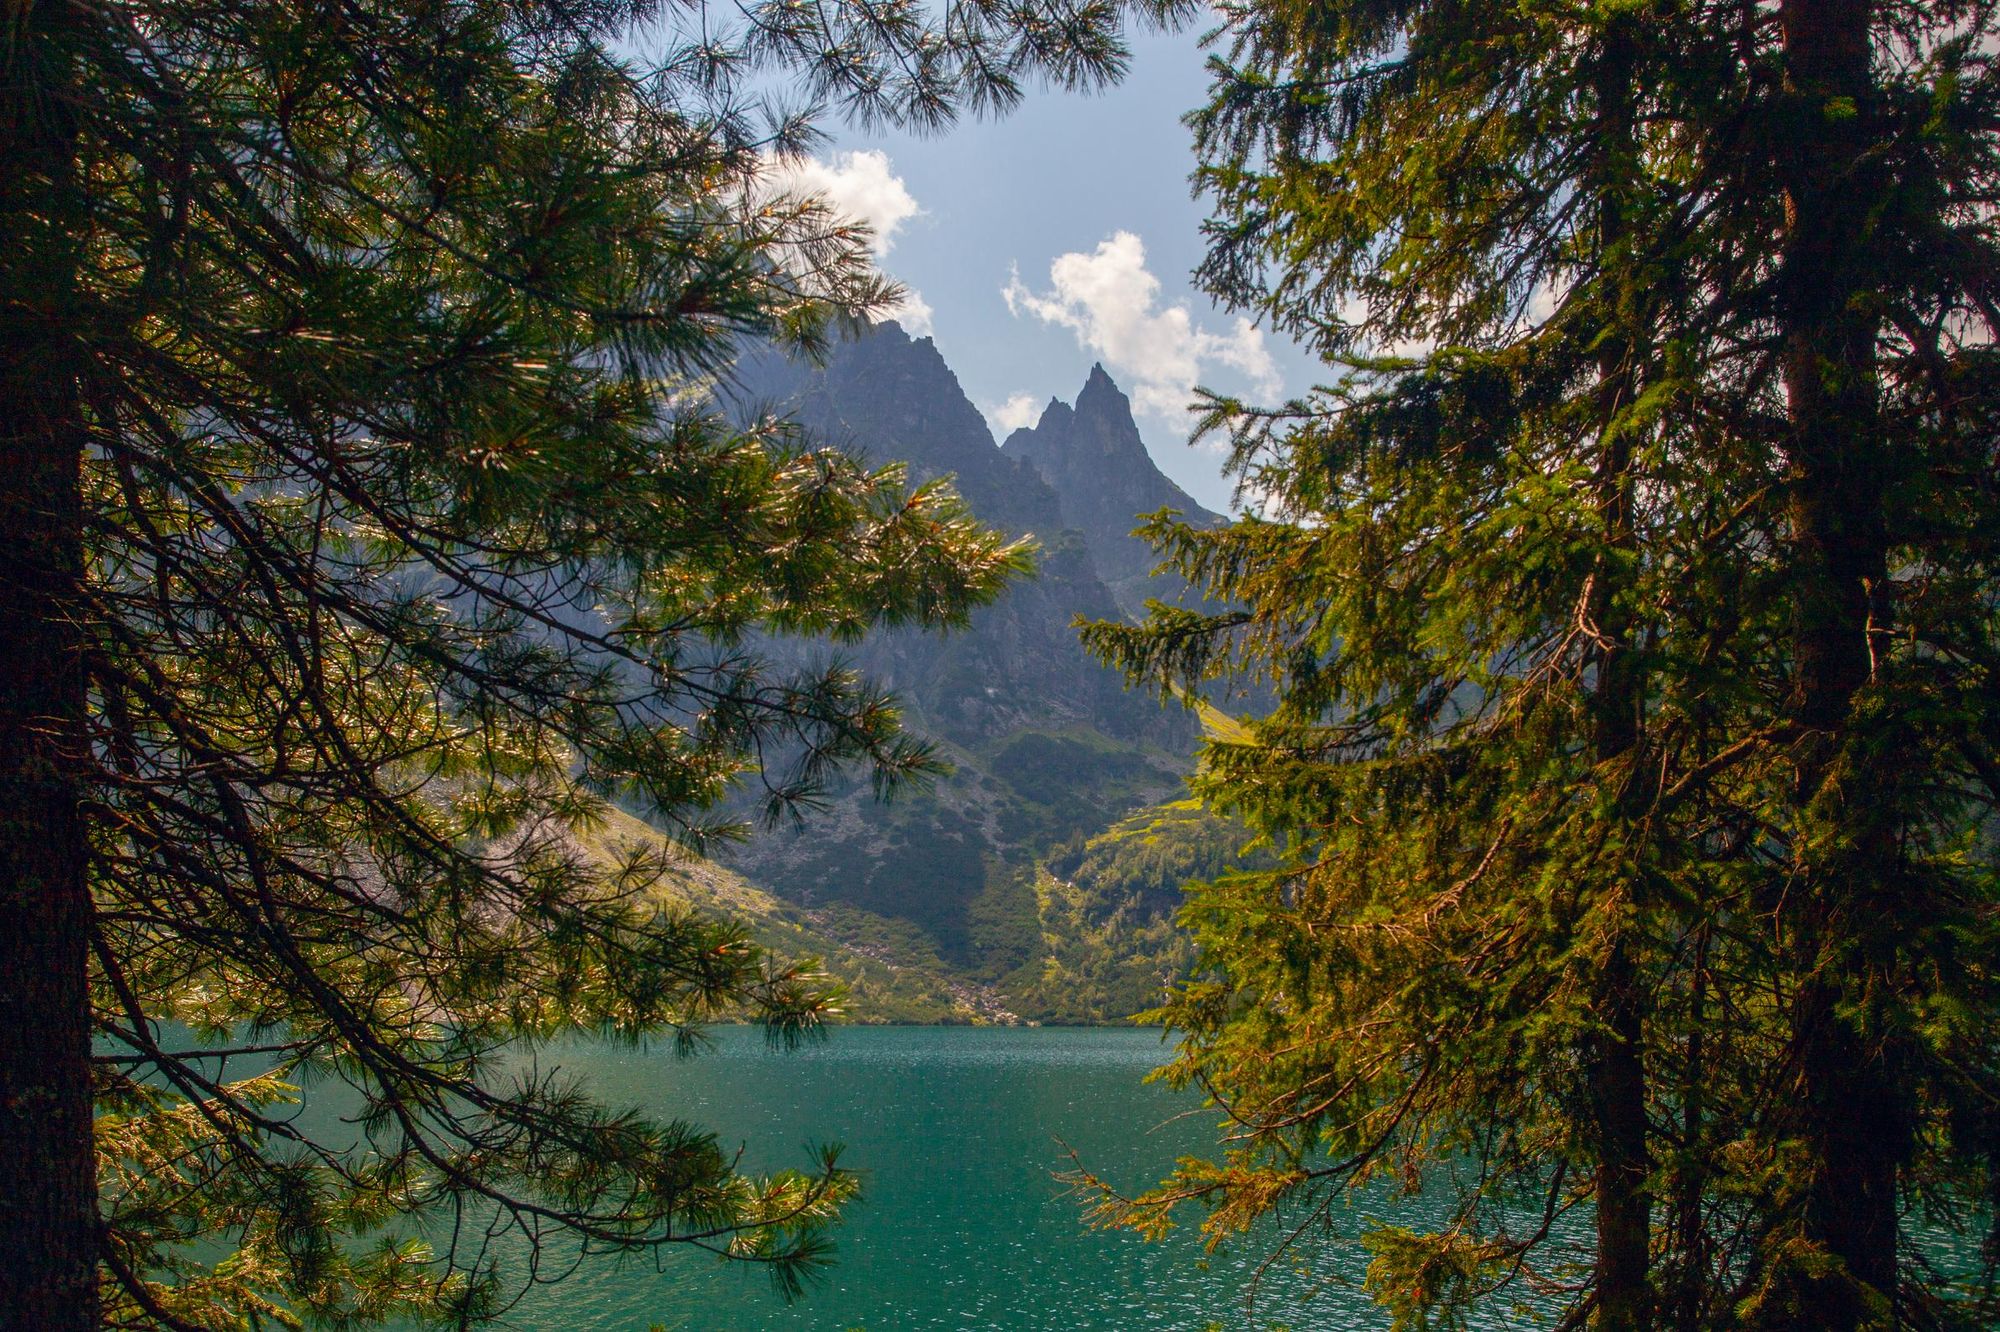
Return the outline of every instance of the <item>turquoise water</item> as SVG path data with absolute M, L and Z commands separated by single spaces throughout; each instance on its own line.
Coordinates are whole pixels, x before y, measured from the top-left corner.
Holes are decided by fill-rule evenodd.
M 510 1321 L 533 1332 L 611 1332 L 659 1325 L 674 1332 L 770 1332 L 790 1330 L 1061 1332 L 1197 1332 L 1217 1321 L 1232 1329 L 1286 1326 L 1302 1332 L 1383 1327 L 1387 1321 L 1357 1290 L 1314 1286 L 1282 1265 L 1265 1275 L 1252 1318 L 1244 1301 L 1263 1241 L 1203 1261 L 1198 1236 L 1184 1229 L 1162 1244 L 1085 1230 L 1053 1173 L 1066 1165 L 1065 1142 L 1097 1173 L 1124 1188 L 1154 1181 L 1184 1152 L 1209 1148 L 1215 1140 L 1215 1115 L 1142 1079 L 1165 1055 L 1159 1034 L 1119 1029 L 851 1028 L 838 1031 L 827 1044 L 792 1053 L 770 1051 L 754 1030 L 718 1029 L 715 1050 L 686 1061 L 669 1054 L 590 1046 L 541 1053 L 539 1062 L 586 1075 L 599 1097 L 701 1122 L 744 1146 L 749 1168 L 804 1164 L 806 1141 L 842 1141 L 866 1192 L 838 1233 L 838 1263 L 803 1301 L 787 1307 L 759 1272 L 696 1254 L 586 1266 L 560 1283 L 531 1291 Z
M 535 1062 L 584 1077 L 599 1100 L 708 1126 L 754 1170 L 809 1164 L 808 1142 L 842 1141 L 866 1189 L 838 1232 L 837 1263 L 804 1301 L 787 1306 L 757 1269 L 678 1249 L 647 1259 L 592 1258 L 557 1282 L 530 1288 L 504 1324 L 528 1332 L 885 1332 L 1199 1332 L 1217 1323 L 1233 1332 L 1378 1332 L 1389 1319 L 1354 1286 L 1363 1262 L 1350 1247 L 1300 1250 L 1316 1264 L 1316 1281 L 1281 1261 L 1264 1272 L 1253 1309 L 1247 1302 L 1253 1276 L 1282 1233 L 1276 1226 L 1205 1259 L 1198 1235 L 1183 1228 L 1159 1244 L 1085 1229 L 1054 1173 L 1067 1166 L 1066 1142 L 1091 1169 L 1123 1189 L 1155 1182 L 1181 1153 L 1214 1151 L 1217 1114 L 1143 1079 L 1168 1053 L 1158 1034 L 1124 1029 L 839 1028 L 827 1043 L 791 1053 L 772 1051 L 752 1028 L 715 1028 L 713 1049 L 689 1060 L 661 1051 L 587 1043 L 541 1049 Z M 1946 1270 L 1977 1270 L 1978 1239 L 1918 1226 L 1915 1240 Z M 1497 1301 L 1469 1322 L 1474 1332 L 1546 1326 L 1546 1321 Z M 335 1139 L 341 1098 L 323 1088 L 307 1099 L 311 1127 Z M 1424 1229 L 1422 1200 L 1398 1199 L 1381 1208 L 1383 1218 Z M 1578 1211 L 1563 1229 L 1573 1254 L 1587 1253 L 1587 1218 Z M 505 1267 L 522 1246 L 503 1242 L 494 1251 Z M 1363 1217 L 1343 1212 L 1336 1220 L 1351 1235 Z

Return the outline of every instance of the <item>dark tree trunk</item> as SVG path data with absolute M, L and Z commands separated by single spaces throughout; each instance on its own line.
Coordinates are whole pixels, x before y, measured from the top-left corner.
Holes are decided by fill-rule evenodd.
M 1599 1027 L 1588 1050 L 1585 1072 L 1590 1094 L 1597 1159 L 1595 1174 L 1597 1329 L 1601 1332 L 1643 1332 L 1651 1325 L 1652 1297 L 1649 1272 L 1651 1223 L 1650 1166 L 1643 1053 L 1644 1011 L 1631 940 L 1620 926 L 1594 981 L 1591 1008 Z M 1647 799 L 1640 789 L 1643 683 L 1632 652 L 1630 616 L 1609 587 L 1603 587 L 1594 617 L 1601 642 L 1595 662 L 1596 757 L 1602 771 L 1623 783 L 1617 806 L 1630 813 Z M 1608 545 L 1627 553 L 1633 540 L 1631 450 L 1613 435 L 1600 462 Z M 1605 421 L 1628 403 L 1633 374 L 1625 340 L 1611 339 L 1618 366 L 1606 366 L 1603 381 Z M 1627 864 L 1622 889 L 1627 907 L 1643 892 L 1637 864 Z
M 1641 1053 L 1643 1030 L 1634 970 L 1625 941 L 1616 942 L 1599 981 L 1598 1014 L 1606 1028 L 1598 1039 L 1589 1070 L 1599 1154 L 1595 1181 L 1597 1240 L 1597 1328 L 1602 1332 L 1642 1332 L 1651 1325 L 1652 1302 L 1649 1278 L 1651 1202 L 1648 1186 L 1649 1158 L 1645 1112 L 1645 1077 Z
M 80 474 L 85 434 L 77 376 L 76 277 L 84 217 L 79 205 L 63 36 L 69 7 L 43 3 L 16 15 L 0 77 L 0 1032 L 0 1329 L 83 1332 L 98 1325 L 96 1190 L 92 1138 L 87 957 L 91 918 L 81 801 L 87 752 L 83 644 L 77 595 L 83 567 Z
M 1588 1051 L 1585 1072 L 1590 1095 L 1597 1160 L 1595 1175 L 1597 1329 L 1601 1332 L 1644 1332 L 1651 1324 L 1652 1298 L 1649 1275 L 1651 1222 L 1650 1157 L 1647 1128 L 1643 1004 L 1631 942 L 1622 926 L 1610 945 L 1593 985 L 1592 1012 L 1599 1026 Z M 1618 806 L 1626 810 L 1645 798 L 1638 789 L 1642 681 L 1632 656 L 1629 615 L 1619 610 L 1607 588 L 1595 621 L 1602 641 L 1596 660 L 1597 758 L 1600 768 L 1625 783 Z M 1616 441 L 1608 446 L 1602 463 L 1609 537 L 1614 550 L 1628 547 L 1632 534 L 1630 448 Z M 1641 892 L 1636 865 L 1627 865 L 1623 891 L 1629 905 Z M 1604 381 L 1610 394 L 1631 383 L 1631 368 L 1622 366 Z M 1607 418 L 1624 402 L 1607 401 Z
M 1796 913 L 1786 925 L 1800 979 L 1793 1015 L 1798 1127 L 1811 1161 L 1801 1216 L 1805 1237 L 1844 1263 L 1846 1273 L 1798 1278 L 1791 1325 L 1836 1331 L 1869 1325 L 1872 1301 L 1893 1301 L 1897 1274 L 1897 1173 L 1909 1141 L 1886 1054 L 1859 1000 L 1876 980 L 1868 935 L 1894 912 L 1882 896 L 1893 877 L 1894 839 L 1882 801 L 1868 799 L 1866 771 L 1841 774 L 1837 761 L 1856 696 L 1872 675 L 1871 636 L 1881 627 L 1886 551 L 1876 355 L 1880 319 L 1871 309 L 1868 222 L 1882 186 L 1867 157 L 1877 115 L 1870 40 L 1871 0 L 1785 0 L 1781 10 L 1787 100 L 1793 118 L 1778 147 L 1788 223 L 1780 282 L 1784 380 L 1790 418 L 1788 511 L 1795 564 L 1793 716 L 1803 730 L 1795 796 L 1805 824 L 1819 832 L 1795 852 Z
M 1630 592 L 1617 584 L 1636 548 L 1633 505 L 1632 448 L 1617 418 L 1631 406 L 1638 381 L 1637 353 L 1638 317 L 1625 256 L 1618 252 L 1626 239 L 1625 201 L 1633 157 L 1632 37 L 1622 22 L 1608 27 L 1597 80 L 1600 168 L 1596 173 L 1599 260 L 1613 308 L 1598 353 L 1597 415 L 1601 438 L 1596 487 L 1606 546 L 1617 558 L 1598 562 L 1590 614 L 1599 640 L 1594 656 L 1595 756 L 1601 770 L 1623 783 L 1618 804 L 1621 813 L 1637 809 L 1646 798 L 1637 787 L 1645 686 L 1633 653 Z M 1644 1019 L 1631 943 L 1620 930 L 1595 980 L 1591 1010 L 1600 1027 L 1587 1054 L 1585 1073 L 1591 1098 L 1597 1160 L 1595 1175 L 1597 1328 L 1602 1332 L 1645 1332 L 1651 1323 L 1649 1153 L 1643 1056 Z M 1629 905 L 1641 891 L 1633 864 L 1622 890 Z
M 1672 1249 L 1677 1267 L 1672 1288 L 1672 1326 L 1679 1332 L 1701 1332 L 1711 1284 L 1703 1212 L 1707 1184 L 1708 1132 L 1705 1122 L 1706 1045 L 1708 958 L 1711 936 L 1710 926 L 1704 921 L 1695 944 L 1685 1046 L 1679 1082 L 1680 1120 L 1679 1159 L 1673 1171 L 1672 1222 Z

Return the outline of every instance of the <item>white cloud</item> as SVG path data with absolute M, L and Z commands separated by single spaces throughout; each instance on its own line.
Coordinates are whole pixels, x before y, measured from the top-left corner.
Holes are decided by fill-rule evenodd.
M 896 320 L 908 334 L 918 337 L 930 336 L 933 331 L 933 309 L 920 293 L 913 289 L 905 287 L 903 297 L 893 306 L 883 312 L 883 318 Z
M 1003 438 L 1017 429 L 1032 426 L 1038 421 L 1042 408 L 1041 401 L 1032 394 L 1021 392 L 1012 395 L 1000 404 L 988 407 L 984 413 Z
M 1089 253 L 1071 252 L 1058 256 L 1050 266 L 1050 291 L 1039 294 L 1029 289 L 1014 271 L 1002 294 L 1015 317 L 1024 313 L 1071 330 L 1080 344 L 1097 355 L 1122 382 L 1129 382 L 1135 409 L 1185 425 L 1193 387 L 1216 365 L 1239 370 L 1263 395 L 1274 396 L 1281 387 L 1280 377 L 1258 329 L 1239 316 L 1225 333 L 1198 326 L 1185 303 L 1157 308 L 1162 284 L 1147 270 L 1143 240 L 1135 233 L 1120 230 Z
M 898 232 L 906 222 L 924 212 L 894 169 L 890 157 L 881 150 L 837 151 L 829 161 L 816 158 L 785 159 L 767 156 L 757 198 L 772 199 L 779 196 L 818 197 L 839 217 L 869 226 L 872 252 L 878 262 L 892 250 Z M 903 299 L 881 313 L 881 318 L 897 320 L 913 336 L 929 336 L 933 330 L 933 309 L 917 289 L 905 288 Z
M 872 231 L 872 249 L 878 258 L 892 250 L 896 234 L 903 224 L 924 211 L 910 194 L 903 179 L 895 173 L 889 156 L 880 150 L 838 151 L 829 162 L 810 157 L 796 160 L 770 159 L 763 181 L 773 194 L 815 195 L 824 199 L 834 212 L 855 221 L 866 223 Z
M 1568 284 L 1550 280 L 1538 285 L 1530 294 L 1524 313 L 1525 322 L 1538 327 L 1552 318 L 1568 295 Z

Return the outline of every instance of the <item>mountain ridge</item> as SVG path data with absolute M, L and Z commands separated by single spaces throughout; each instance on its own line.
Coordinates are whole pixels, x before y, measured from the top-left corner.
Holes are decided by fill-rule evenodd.
M 897 694 L 911 729 L 931 739 L 952 772 L 885 805 L 858 779 L 834 791 L 801 829 L 768 831 L 729 853 L 729 867 L 782 899 L 798 923 L 859 955 L 909 959 L 924 974 L 947 974 L 1006 1013 L 1030 1020 L 1098 1020 L 1132 995 L 1171 932 L 1157 899 L 1112 911 L 1105 897 L 1049 879 L 1044 862 L 1182 794 L 1201 726 L 1192 714 L 1126 689 L 1122 678 L 1082 650 L 1074 621 L 1129 618 L 1150 595 L 1172 600 L 1186 591 L 1177 579 L 1150 576 L 1152 553 L 1130 533 L 1142 511 L 1173 506 L 1201 522 L 1219 521 L 1161 473 L 1145 450 L 1126 397 L 1100 365 L 1087 377 L 1074 405 L 1054 403 L 1037 426 L 1000 445 L 933 342 L 890 323 L 873 326 L 810 365 L 756 347 L 739 360 L 724 405 L 741 416 L 785 413 L 815 438 L 877 464 L 902 462 L 915 483 L 948 476 L 979 521 L 1038 543 L 1037 569 L 952 635 L 903 630 L 875 634 L 849 654 L 859 669 Z M 1092 961 L 1119 939 L 1116 966 Z
M 1218 526 L 1224 519 L 1204 507 L 1158 468 L 1138 431 L 1129 400 L 1100 363 L 1094 364 L 1073 406 L 1053 397 L 1034 426 L 1015 429 L 1000 446 L 1003 454 L 1029 463 L 1053 491 L 1065 527 L 1081 533 L 1097 570 L 1128 617 L 1140 617 L 1147 596 L 1176 600 L 1185 595 L 1185 583 L 1153 574 L 1159 558 L 1147 542 L 1131 533 L 1141 517 L 1165 509 L 1175 510 L 1195 526 Z

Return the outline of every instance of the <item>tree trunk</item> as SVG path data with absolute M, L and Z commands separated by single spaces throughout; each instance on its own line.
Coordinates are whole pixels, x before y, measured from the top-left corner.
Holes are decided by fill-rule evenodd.
M 1910 1141 L 1880 1038 L 1860 1001 L 1873 983 L 1867 936 L 1888 909 L 1879 897 L 1893 873 L 1894 841 L 1884 802 L 1867 797 L 1867 771 L 1842 772 L 1838 752 L 1849 737 L 1853 700 L 1872 675 L 1871 637 L 1881 625 L 1887 566 L 1876 352 L 1880 320 L 1870 307 L 1869 219 L 1882 185 L 1867 156 L 1877 115 L 1870 40 L 1871 0 L 1785 0 L 1780 11 L 1787 96 L 1796 117 L 1779 144 L 1787 223 L 1780 283 L 1784 382 L 1790 419 L 1788 507 L 1795 587 L 1793 716 L 1804 732 L 1794 792 L 1802 830 L 1794 849 L 1796 915 L 1786 925 L 1800 979 L 1792 1017 L 1799 1135 L 1811 1156 L 1801 1214 L 1804 1237 L 1843 1263 L 1846 1272 L 1798 1279 L 1789 1324 L 1834 1332 L 1870 1325 L 1894 1297 L 1897 1268 L 1897 1173 Z
M 1652 1299 L 1649 1274 L 1651 1225 L 1643 1005 L 1628 926 L 1620 924 L 1593 983 L 1592 1014 L 1599 1027 L 1589 1047 L 1585 1070 L 1594 1121 L 1597 1161 L 1595 1177 L 1597 1328 L 1600 1332 L 1643 1332 L 1651 1326 Z M 1596 658 L 1596 758 L 1602 773 L 1625 784 L 1616 805 L 1621 817 L 1645 802 L 1640 784 L 1642 681 L 1632 654 L 1630 612 L 1620 609 L 1610 587 L 1604 587 L 1595 619 L 1601 642 Z M 1628 554 L 1632 536 L 1630 449 L 1612 430 L 1600 468 L 1609 546 Z M 1623 339 L 1610 339 L 1622 364 L 1604 378 L 1606 421 L 1628 403 L 1632 374 Z M 1629 849 L 1619 890 L 1629 910 L 1641 893 L 1636 850 Z
M 69 55 L 59 26 L 70 21 L 69 6 L 9 6 L 10 46 L 0 70 L 0 440 L 0 793 L 0 1329 L 83 1332 L 97 1328 L 97 1201 L 92 1140 L 88 948 L 91 914 L 81 802 L 88 743 L 79 585 L 83 569 L 80 476 L 85 434 L 77 375 L 77 271 L 84 224 L 74 162 L 74 130 L 64 97 Z
M 1672 1325 L 1678 1332 L 1701 1332 L 1711 1284 L 1703 1219 L 1709 1149 L 1706 1139 L 1704 1081 L 1707 1075 L 1705 1029 L 1708 1019 L 1706 997 L 1711 926 L 1705 920 L 1698 931 L 1693 961 L 1686 1038 L 1678 1094 L 1681 1112 L 1679 1158 L 1673 1173 L 1672 1246 L 1676 1267 L 1672 1290 Z
M 1601 1332 L 1644 1332 L 1651 1324 L 1652 1299 L 1649 1274 L 1651 1221 L 1650 1168 L 1643 1051 L 1645 1015 L 1628 928 L 1619 924 L 1593 984 L 1592 1014 L 1599 1027 L 1588 1049 L 1585 1073 L 1590 1095 L 1597 1159 L 1595 1178 L 1597 1329 Z M 1595 621 L 1602 641 L 1596 660 L 1597 760 L 1601 770 L 1626 784 L 1617 804 L 1622 815 L 1643 798 L 1636 789 L 1639 768 L 1641 681 L 1632 656 L 1630 615 L 1617 609 L 1608 587 Z M 1632 538 L 1630 446 L 1612 441 L 1602 463 L 1610 546 L 1623 550 Z M 1621 890 L 1628 908 L 1639 894 L 1637 856 L 1628 856 Z M 1629 365 L 1603 381 L 1614 393 L 1632 379 Z M 1626 403 L 1614 400 L 1609 415 Z
M 1634 969 L 1626 942 L 1617 940 L 1599 981 L 1598 1018 L 1606 1027 L 1598 1039 L 1589 1070 L 1599 1154 L 1595 1180 L 1597 1240 L 1597 1328 L 1602 1332 L 1642 1332 L 1651 1325 L 1652 1302 L 1649 1278 L 1651 1203 L 1648 1187 L 1649 1157 L 1645 1111 L 1645 1077 L 1641 1053 L 1643 1030 Z
M 1625 206 L 1634 156 L 1632 102 L 1633 36 L 1622 20 L 1608 25 L 1597 73 L 1600 169 L 1594 173 L 1599 218 L 1598 253 L 1607 295 L 1614 302 L 1598 352 L 1597 412 L 1600 442 L 1596 487 L 1606 549 L 1614 558 L 1598 561 L 1589 613 L 1599 641 L 1594 656 L 1595 757 L 1601 771 L 1624 785 L 1616 805 L 1621 818 L 1645 803 L 1637 779 L 1644 683 L 1633 655 L 1631 605 L 1626 587 L 1636 546 L 1631 443 L 1618 418 L 1633 402 L 1637 381 L 1638 321 L 1630 278 Z M 1585 1071 L 1592 1106 L 1597 1160 L 1594 1182 L 1597 1233 L 1595 1326 L 1601 1332 L 1644 1332 L 1651 1325 L 1649 1150 L 1647 1135 L 1643 1013 L 1631 943 L 1620 925 L 1593 985 L 1592 1012 L 1599 1028 L 1589 1047 Z M 1628 907 L 1638 895 L 1637 863 L 1628 855 L 1622 894 Z

